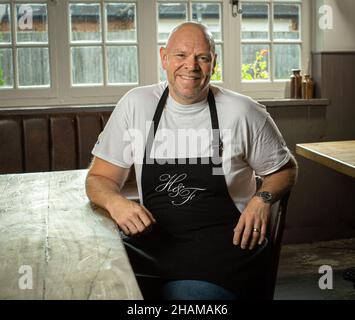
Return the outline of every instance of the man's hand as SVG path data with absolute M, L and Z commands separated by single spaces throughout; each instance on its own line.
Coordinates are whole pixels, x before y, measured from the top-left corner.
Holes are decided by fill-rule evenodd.
M 121 192 L 121 190 L 129 174 L 129 169 L 114 165 L 100 158 L 94 157 L 87 176 L 86 183 L 86 191 L 89 198 L 92 202 L 108 211 L 112 218 L 118 225 L 126 235 L 137 235 L 148 230 L 156 221 L 150 212 L 144 207 L 133 201 L 127 199 Z
M 262 199 L 258 197 L 253 197 L 248 204 L 242 213 L 240 217 L 237 225 L 234 230 L 233 243 L 236 245 L 241 244 L 241 248 L 244 249 L 248 248 L 248 246 L 251 251 L 255 246 L 257 242 L 260 246 L 264 242 L 266 233 L 268 220 L 270 215 L 270 209 L 271 205 L 267 203 L 264 203 Z
M 123 198 L 122 197 L 116 205 L 114 204 L 110 205 L 109 211 L 112 217 L 118 225 L 126 235 L 138 235 L 148 231 L 151 227 L 156 221 L 151 213 L 143 206 L 133 201 Z

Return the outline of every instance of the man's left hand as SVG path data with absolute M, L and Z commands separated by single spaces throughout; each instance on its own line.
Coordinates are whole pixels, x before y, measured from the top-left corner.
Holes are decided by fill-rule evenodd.
M 233 242 L 236 246 L 240 244 L 242 249 L 249 248 L 251 251 L 257 243 L 260 245 L 264 242 L 267 228 L 267 225 L 270 213 L 270 209 L 271 205 L 268 203 L 264 203 L 262 199 L 258 197 L 253 197 L 248 204 L 242 213 L 240 217 L 237 225 L 234 229 L 234 233 Z

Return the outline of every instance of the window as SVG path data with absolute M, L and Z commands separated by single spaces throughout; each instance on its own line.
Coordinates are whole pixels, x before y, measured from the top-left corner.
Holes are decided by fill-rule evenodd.
M 217 65 L 212 80 L 220 85 L 257 98 L 284 97 L 285 84 L 293 68 L 309 69 L 310 39 L 309 15 L 311 11 L 309 0 L 243 0 L 239 2 L 244 12 L 233 18 L 230 0 L 22 0 L 0 0 L 0 106 L 22 106 L 33 105 L 114 104 L 122 95 L 135 86 L 146 85 L 165 79 L 165 75 L 160 65 L 159 48 L 164 45 L 172 28 L 181 22 L 190 20 L 204 23 L 209 27 L 216 41 Z
M 80 85 L 101 85 L 122 84 L 129 83 L 138 84 L 137 41 L 136 14 L 136 7 L 135 3 L 113 3 L 109 2 L 99 3 L 77 3 L 69 2 L 70 28 L 71 70 L 71 83 L 73 86 Z
M 46 3 L 35 3 L 31 4 L 17 3 L 6 3 L 0 3 L 0 84 L 2 88 L 7 88 L 50 87 L 50 81 L 49 50 L 48 43 L 48 20 L 47 7 Z
M 241 69 L 243 81 L 269 81 L 289 79 L 291 69 L 300 68 L 301 62 L 301 48 L 302 42 L 300 25 L 301 23 L 301 2 L 296 0 L 286 1 L 275 0 L 263 1 L 255 1 L 243 2 L 242 9 L 242 24 L 241 33 L 242 67 Z

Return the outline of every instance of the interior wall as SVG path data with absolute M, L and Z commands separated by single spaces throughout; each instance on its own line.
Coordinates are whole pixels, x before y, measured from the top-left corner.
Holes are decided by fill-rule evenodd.
M 330 51 L 351 51 L 355 50 L 355 38 L 354 34 L 355 30 L 355 0 L 314 0 L 313 2 L 313 51 L 319 52 Z

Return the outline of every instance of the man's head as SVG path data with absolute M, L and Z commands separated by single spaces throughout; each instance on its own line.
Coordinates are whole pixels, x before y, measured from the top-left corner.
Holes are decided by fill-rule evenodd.
M 216 61 L 215 46 L 214 41 L 211 34 L 205 26 L 194 22 L 185 22 L 173 29 L 169 37 L 165 48 L 160 48 L 160 54 L 163 67 L 166 71 L 169 84 L 170 95 L 178 102 L 184 104 L 190 104 L 198 102 L 206 98 L 208 93 L 210 79 L 213 73 Z

